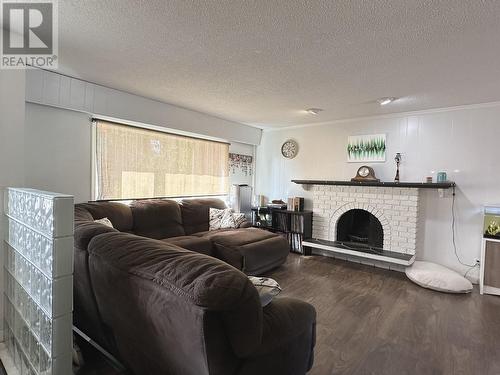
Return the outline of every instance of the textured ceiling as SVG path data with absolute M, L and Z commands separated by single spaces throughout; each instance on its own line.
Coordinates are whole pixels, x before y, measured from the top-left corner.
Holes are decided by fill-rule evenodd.
M 325 1 L 301 0 L 267 0 L 245 1 L 237 0 L 181 1 L 147 0 L 59 0 L 60 50 L 60 72 L 111 87 L 251 125 L 275 127 L 318 122 L 354 117 L 494 101 L 500 100 L 500 1 L 460 0 L 397 0 L 391 1 L 369 0 Z M 401 99 L 383 108 L 374 102 L 376 98 L 392 95 Z M 324 108 L 318 116 L 304 114 L 303 108 Z

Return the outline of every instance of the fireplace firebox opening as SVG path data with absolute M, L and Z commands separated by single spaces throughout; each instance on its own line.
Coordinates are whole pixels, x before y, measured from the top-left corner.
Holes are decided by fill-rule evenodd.
M 336 236 L 336 242 L 344 247 L 362 251 L 379 252 L 383 250 L 383 240 L 384 238 L 382 225 L 378 219 L 368 211 L 360 209 L 353 209 L 344 213 L 339 219 L 337 223 Z

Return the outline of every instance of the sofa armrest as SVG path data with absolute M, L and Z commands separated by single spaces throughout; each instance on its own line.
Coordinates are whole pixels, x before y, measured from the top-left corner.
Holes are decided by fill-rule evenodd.
M 263 309 L 263 333 L 261 345 L 258 350 L 251 354 L 252 357 L 262 356 L 273 352 L 286 345 L 291 341 L 305 333 L 310 333 L 312 338 L 311 347 L 311 351 L 315 344 L 315 334 L 316 312 L 313 306 L 305 302 L 291 298 L 282 297 L 275 299 Z
M 160 298 L 157 303 L 162 306 L 169 301 L 169 318 L 156 322 L 174 337 L 176 330 L 180 330 L 179 337 L 181 337 L 183 327 L 175 323 L 176 314 L 191 309 L 219 313 L 226 331 L 222 333 L 227 337 L 235 354 L 241 358 L 248 356 L 259 346 L 262 336 L 262 309 L 257 291 L 246 275 L 218 259 L 197 253 L 160 241 L 119 232 L 103 234 L 94 238 L 89 244 L 90 262 L 90 271 L 98 302 L 106 311 L 103 315 L 104 321 L 112 327 L 115 322 L 116 309 L 126 311 L 132 300 L 110 303 L 110 299 L 116 291 L 116 283 L 127 283 L 127 291 L 141 288 L 140 299 L 147 299 L 149 295 L 155 295 L 155 299 Z M 139 320 L 148 321 L 149 317 L 140 315 Z
M 119 232 L 115 229 L 107 226 L 93 221 L 75 221 L 74 236 L 74 246 L 79 249 L 86 251 L 89 244 L 92 239 L 97 236 L 104 233 Z

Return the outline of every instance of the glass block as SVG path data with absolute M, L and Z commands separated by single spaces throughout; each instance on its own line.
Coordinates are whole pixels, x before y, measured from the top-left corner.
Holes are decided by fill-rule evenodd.
M 30 366 L 26 375 L 37 375 L 38 372 L 36 371 Z M 25 375 L 24 373 L 23 375 Z
M 40 302 L 42 283 L 41 281 L 42 275 L 39 271 L 35 269 L 32 276 L 32 281 L 31 286 L 32 284 L 31 292 L 31 296 L 34 301 L 39 304 Z
M 6 275 L 6 291 L 7 297 L 11 300 L 9 301 L 13 301 L 15 300 L 14 293 L 14 287 L 15 285 L 11 275 L 7 272 Z
M 22 353 L 21 358 L 21 374 L 24 375 L 28 374 L 30 367 L 26 356 L 25 353 Z
M 39 369 L 40 361 L 40 346 L 37 339 L 36 338 L 33 334 L 30 334 L 30 352 L 29 359 L 34 368 L 38 370 Z
M 9 233 L 11 238 L 12 244 L 14 247 L 19 248 L 23 247 L 24 243 L 24 226 L 23 226 L 18 223 L 14 221 L 10 221 L 10 224 L 11 230 Z
M 16 260 L 14 274 L 15 278 L 22 284 L 23 271 L 24 267 L 24 258 L 23 260 L 22 256 L 17 256 L 16 254 Z
M 11 326 L 12 324 L 12 314 L 10 302 L 7 299 L 4 304 L 4 318 L 5 322 L 4 323 L 4 330 L 6 330 L 6 325 Z
M 30 256 L 30 259 L 34 265 L 35 264 L 38 267 L 40 267 L 40 258 L 41 254 L 43 251 L 43 242 L 44 240 L 49 242 L 51 242 L 38 233 L 34 233 L 34 244 L 33 251 Z
M 16 367 L 19 368 L 21 364 L 21 350 L 20 348 L 17 340 L 15 340 L 14 347 L 14 357 L 13 355 L 14 362 Z
M 48 312 L 52 312 L 52 281 L 43 275 L 42 274 L 40 278 L 41 280 L 41 290 L 40 303 L 43 308 Z
M 31 295 L 32 283 L 32 277 L 34 273 L 36 270 L 34 266 L 28 262 L 26 260 L 26 274 L 24 278 L 25 284 L 24 282 L 24 287 L 28 294 Z
M 52 362 L 48 354 L 42 349 L 40 352 L 40 375 L 48 375 L 52 374 Z
M 13 311 L 12 321 L 12 325 L 11 328 L 17 339 L 18 335 L 17 330 L 18 332 L 19 318 L 17 309 L 16 307 Z
M 53 253 L 53 241 L 50 240 L 46 238 L 43 238 L 41 242 L 41 248 L 39 254 L 40 254 L 40 258 L 39 260 L 41 269 L 45 272 L 46 275 L 52 275 Z
M 31 300 L 30 307 L 30 316 L 29 323 L 32 330 L 34 334 L 38 337 L 40 337 L 40 319 L 42 312 L 37 305 L 37 304 L 32 301 Z
M 9 328 L 6 329 L 6 346 L 9 353 L 12 358 L 14 357 L 14 336 L 12 331 L 9 326 Z
M 16 307 L 19 308 L 20 301 L 21 295 L 21 291 L 22 289 L 18 282 L 15 279 L 13 282 L 14 285 L 13 290 L 13 302 Z
M 45 314 L 41 314 L 41 319 L 40 336 L 40 340 L 42 344 L 49 354 L 51 353 L 52 341 L 52 323 L 51 319 L 46 316 Z
M 73 259 L 72 243 L 73 219 L 73 197 L 27 189 L 8 188 L 5 211 L 8 216 L 8 245 L 4 265 L 6 271 L 4 275 L 5 294 L 4 313 L 4 327 L 6 346 L 13 354 L 16 366 L 22 375 L 66 375 L 71 368 L 72 308 L 72 281 Z M 60 370 L 60 374 L 51 373 Z M 52 319 L 53 314 L 58 317 Z
M 31 194 L 27 194 L 26 196 L 25 205 L 25 216 L 24 214 L 25 221 L 29 226 L 34 227 L 36 226 L 36 223 L 34 219 L 35 215 L 34 216 L 35 206 L 35 196 Z
M 40 221 L 37 223 L 37 227 L 42 231 L 51 235 L 53 231 L 53 203 L 51 199 L 46 198 L 42 198 L 41 207 L 40 217 Z
M 34 222 L 40 222 L 41 218 L 42 199 L 40 196 L 36 195 L 34 199 Z
M 24 319 L 21 323 L 21 345 L 24 350 L 24 351 L 29 352 L 30 336 L 30 332 L 29 328 L 25 322 L 24 323 Z
M 30 264 L 29 268 L 30 272 L 29 281 L 30 281 L 28 286 L 27 289 L 28 292 L 32 299 L 33 299 L 33 294 L 37 293 L 36 292 L 37 287 L 35 284 L 37 281 L 37 275 L 39 271 L 38 270 L 36 267 Z
M 28 259 L 31 259 L 31 255 L 35 250 L 33 249 L 34 245 L 34 232 L 33 231 L 28 229 L 29 230 L 25 230 L 25 246 L 22 248 L 17 249 Z
M 19 293 L 19 305 L 18 303 L 19 311 L 20 313 L 22 318 L 26 320 L 27 317 L 29 313 L 29 299 L 28 294 L 23 290 L 25 289 L 20 288 Z
M 9 247 L 7 247 L 6 256 L 6 265 L 8 271 L 13 272 L 15 264 L 15 252 Z

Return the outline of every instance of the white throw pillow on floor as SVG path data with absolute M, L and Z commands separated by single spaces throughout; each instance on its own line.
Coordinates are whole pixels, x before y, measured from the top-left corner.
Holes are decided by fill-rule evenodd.
M 412 266 L 406 268 L 405 273 L 409 279 L 420 286 L 438 291 L 450 293 L 470 293 L 473 287 L 471 282 L 457 272 L 435 263 L 423 261 L 415 261 Z

